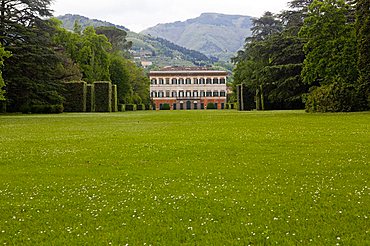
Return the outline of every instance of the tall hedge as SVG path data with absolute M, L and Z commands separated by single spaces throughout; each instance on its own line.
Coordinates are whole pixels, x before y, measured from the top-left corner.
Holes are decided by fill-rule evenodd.
M 99 82 L 94 82 L 94 94 L 95 102 L 94 104 L 95 108 L 95 112 L 111 112 L 112 110 L 112 86 L 111 82 L 103 81 L 97 81 Z
M 86 112 L 95 112 L 94 103 L 94 85 L 92 84 L 87 84 L 87 88 L 86 101 Z
M 112 106 L 112 112 L 118 112 L 118 102 L 117 89 L 117 85 L 112 85 L 112 98 L 111 102 Z
M 86 99 L 87 87 L 87 83 L 83 81 L 74 81 L 76 82 L 71 82 L 65 83 L 65 92 L 63 96 L 65 97 L 64 110 L 64 112 L 86 112 Z

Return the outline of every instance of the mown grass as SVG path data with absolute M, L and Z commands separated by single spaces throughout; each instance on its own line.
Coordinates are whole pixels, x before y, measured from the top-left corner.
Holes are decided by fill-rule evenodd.
M 65 114 L 53 116 L 28 115 L 0 116 L 0 244 L 57 245 L 85 244 L 142 245 L 260 245 L 269 244 L 292 245 L 300 244 L 325 245 L 370 245 L 370 113 L 336 114 L 307 114 L 299 111 L 283 112 L 178 111 L 174 112 L 148 112 L 101 114 Z

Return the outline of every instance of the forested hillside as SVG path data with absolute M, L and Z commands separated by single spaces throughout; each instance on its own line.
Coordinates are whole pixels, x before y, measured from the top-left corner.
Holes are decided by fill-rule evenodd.
M 89 26 L 97 27 L 106 26 L 113 26 L 119 29 L 121 29 L 125 31 L 129 31 L 129 29 L 121 25 L 116 25 L 112 23 L 100 20 L 95 19 L 91 19 L 87 17 L 79 15 L 73 14 L 68 14 L 61 16 L 56 17 L 63 22 L 63 27 L 69 30 L 73 30 L 74 28 L 75 23 L 77 20 L 82 27 L 84 29 Z

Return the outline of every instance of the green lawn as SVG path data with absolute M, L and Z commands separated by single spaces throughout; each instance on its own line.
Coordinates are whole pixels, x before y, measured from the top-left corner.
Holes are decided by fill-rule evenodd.
M 370 113 L 332 114 L 307 114 L 302 111 L 278 112 L 196 111 L 177 111 L 173 112 L 146 112 L 99 114 L 23 115 L 0 116 L 0 245 L 40 244 L 49 245 L 93 244 L 150 245 L 258 245 L 269 244 L 292 245 L 300 244 L 325 245 L 370 245 Z

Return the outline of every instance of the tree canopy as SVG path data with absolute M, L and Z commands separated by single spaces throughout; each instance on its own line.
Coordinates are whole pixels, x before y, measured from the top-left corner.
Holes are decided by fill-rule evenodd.
M 253 36 L 247 39 L 244 47 L 233 60 L 236 64 L 234 83 L 241 83 L 246 84 L 250 91 L 255 93 L 256 109 L 271 108 L 301 108 L 305 102 L 307 111 L 353 111 L 369 109 L 369 68 L 370 30 L 369 1 L 361 0 L 355 1 L 333 0 L 294 0 L 289 3 L 290 9 L 283 11 L 278 15 L 267 12 L 261 17 L 254 20 L 252 30 Z M 326 107 L 317 107 L 317 103 L 330 105 Z

